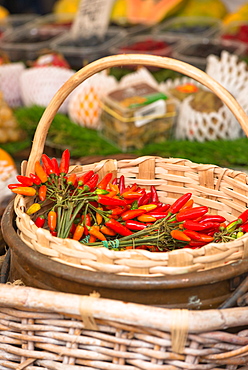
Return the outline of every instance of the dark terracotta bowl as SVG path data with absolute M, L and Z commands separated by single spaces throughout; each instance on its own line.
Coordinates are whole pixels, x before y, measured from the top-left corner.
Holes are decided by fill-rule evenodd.
M 59 263 L 33 250 L 21 240 L 17 233 L 15 225 L 15 216 L 12 200 L 6 208 L 2 218 L 2 232 L 6 245 L 9 247 L 11 256 L 10 261 L 10 268 L 9 281 L 12 282 L 20 278 L 25 285 L 38 288 L 84 295 L 88 295 L 95 291 L 99 293 L 102 298 L 107 298 L 163 307 L 174 308 L 203 309 L 215 308 L 222 304 L 232 293 L 239 285 L 248 274 L 248 260 L 245 260 L 217 268 L 206 271 L 190 273 L 172 276 L 152 277 L 114 275 L 109 273 L 89 271 Z

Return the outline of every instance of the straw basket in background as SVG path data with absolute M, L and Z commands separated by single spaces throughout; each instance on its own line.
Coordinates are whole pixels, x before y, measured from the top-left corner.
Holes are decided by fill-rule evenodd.
M 132 298 L 137 303 L 137 287 L 150 291 L 149 298 L 153 296 L 153 287 L 166 282 L 172 277 L 180 282 L 181 292 L 194 275 L 205 285 L 217 283 L 213 272 L 228 272 L 228 279 L 248 272 L 248 234 L 230 243 L 211 243 L 199 249 L 184 249 L 163 253 L 157 253 L 141 250 L 113 251 L 103 247 L 94 249 L 71 239 L 62 239 L 54 237 L 46 230 L 37 228 L 25 211 L 28 205 L 29 199 L 22 196 L 17 196 L 13 207 L 15 213 L 13 217 L 17 227 L 15 236 L 8 231 L 12 221 L 10 208 L 6 214 L 3 230 L 7 242 L 12 252 L 12 278 L 20 278 L 29 284 L 37 287 L 68 291 L 58 273 L 64 274 L 65 281 L 71 280 L 71 293 L 82 293 L 87 276 L 92 283 L 86 291 L 89 295 L 93 280 L 98 287 L 102 286 L 101 296 L 109 297 L 102 281 L 107 280 L 109 291 L 119 281 L 121 286 L 128 290 L 135 280 L 136 291 L 133 287 Z M 161 201 L 169 203 L 188 192 L 192 192 L 195 205 L 208 207 L 210 213 L 223 215 L 229 221 L 234 220 L 248 205 L 248 176 L 244 173 L 212 165 L 197 164 L 185 159 L 150 156 L 133 159 L 113 160 L 109 159 L 84 166 L 73 166 L 69 169 L 79 174 L 92 169 L 99 174 L 100 178 L 110 171 L 117 177 L 123 174 L 127 184 L 136 183 L 143 187 L 155 186 Z M 57 92 L 46 109 L 37 127 L 29 159 L 22 166 L 23 175 L 34 171 L 34 163 L 41 158 L 48 129 L 57 111 L 69 94 L 82 82 L 92 75 L 105 69 L 119 65 L 147 65 L 170 69 L 183 73 L 201 83 L 213 91 L 229 108 L 236 117 L 245 133 L 248 134 L 248 119 L 245 113 L 229 92 L 202 71 L 185 63 L 173 59 L 147 55 L 137 55 L 118 55 L 100 59 L 86 66 L 72 76 Z M 217 298 L 223 293 L 216 285 L 215 294 L 215 303 L 209 303 L 211 307 L 216 305 Z M 164 304 L 159 297 L 157 301 L 148 299 L 148 304 Z M 55 271 L 50 277 L 47 268 L 51 262 Z M 42 257 L 42 268 L 43 276 L 36 268 Z M 124 299 L 122 290 L 113 297 L 117 299 Z M 20 238 L 22 243 L 16 246 L 16 237 Z M 80 276 L 74 287 L 72 281 Z M 192 296 L 192 291 L 186 300 L 186 303 Z M 46 286 L 45 275 L 50 285 Z M 31 268 L 33 275 L 28 276 Z M 207 289 L 213 292 L 213 286 Z M 194 283 L 193 288 L 198 284 Z

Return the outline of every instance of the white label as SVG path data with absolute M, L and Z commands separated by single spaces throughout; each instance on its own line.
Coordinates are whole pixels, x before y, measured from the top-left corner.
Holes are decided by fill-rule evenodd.
M 161 99 L 148 105 L 141 108 L 134 113 L 134 117 L 137 117 L 137 120 L 135 120 L 135 125 L 136 127 L 140 127 L 156 119 L 157 116 L 161 116 L 165 114 L 166 112 L 166 104 L 165 100 Z M 140 117 L 144 117 L 143 119 Z
M 72 37 L 75 39 L 82 38 L 87 39 L 91 37 L 96 35 L 100 38 L 104 38 L 109 24 L 110 13 L 112 9 L 113 4 L 115 0 L 81 0 L 77 13 L 71 28 Z

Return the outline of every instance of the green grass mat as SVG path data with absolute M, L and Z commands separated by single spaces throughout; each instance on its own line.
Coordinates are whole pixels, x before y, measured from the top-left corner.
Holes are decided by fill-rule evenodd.
M 234 168 L 243 167 L 248 167 L 248 138 L 244 137 L 236 140 L 220 141 L 210 141 L 202 143 L 196 142 L 169 140 L 162 143 L 151 143 L 140 150 L 134 151 L 131 153 L 139 156 L 148 155 L 154 155 L 164 157 L 185 158 L 197 163 L 211 164 L 215 164 L 222 167 Z M 121 153 L 121 150 L 116 147 L 105 140 L 97 131 L 81 127 L 70 121 L 67 116 L 58 113 L 55 117 L 48 132 L 47 141 L 51 145 L 62 150 L 67 147 L 70 149 L 72 157 L 78 158 L 79 157 L 99 155 L 104 156 Z M 15 110 L 15 115 L 21 128 L 25 130 L 27 137 L 21 142 L 2 144 L 1 147 L 7 151 L 14 157 L 20 152 L 30 147 L 36 127 L 44 110 L 40 107 L 34 106 L 30 108 L 20 108 Z

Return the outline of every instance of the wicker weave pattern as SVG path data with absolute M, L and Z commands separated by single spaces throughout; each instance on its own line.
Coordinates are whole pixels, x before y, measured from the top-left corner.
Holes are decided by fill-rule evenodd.
M 180 322 L 174 329 L 171 324 L 183 310 L 171 310 L 126 303 L 103 299 L 54 292 L 42 291 L 28 287 L 0 286 L 0 369 L 25 369 L 29 370 L 42 369 L 70 370 L 85 369 L 142 370 L 146 369 L 159 370 L 173 370 L 190 369 L 194 370 L 229 369 L 247 369 L 248 357 L 248 322 L 247 307 L 237 307 L 232 309 L 199 311 L 187 311 L 186 322 Z M 80 313 L 80 301 L 97 326 L 96 330 L 88 328 Z M 186 324 L 185 342 L 179 352 L 174 339 L 182 335 L 182 324 Z M 228 328 L 232 328 L 232 333 L 226 332 Z M 19 309 L 13 308 L 15 304 Z
M 22 240 L 33 249 L 63 263 L 95 271 L 101 271 L 119 274 L 144 275 L 154 276 L 172 274 L 179 274 L 213 268 L 245 258 L 248 254 L 248 236 L 246 235 L 237 240 L 227 243 L 210 244 L 199 249 L 183 249 L 165 253 L 154 253 L 142 250 L 115 251 L 104 248 L 92 248 L 70 239 L 62 240 L 53 236 L 47 231 L 43 229 L 38 229 L 24 211 L 27 206 L 27 198 L 17 196 L 15 206 L 17 217 L 16 221 Z M 115 176 L 124 175 L 128 184 L 136 183 L 147 188 L 151 185 L 156 186 L 161 202 L 172 203 L 174 199 L 187 192 L 192 192 L 194 201 L 196 205 L 209 207 L 210 213 L 221 214 L 229 221 L 235 219 L 245 208 L 248 202 L 248 176 L 244 173 L 227 169 L 212 165 L 197 164 L 185 159 L 169 159 L 157 157 L 141 157 L 136 159 L 122 160 L 104 160 L 97 163 L 84 166 L 77 166 L 71 167 L 71 171 L 81 173 L 92 169 L 102 176 L 107 172 L 112 171 Z

